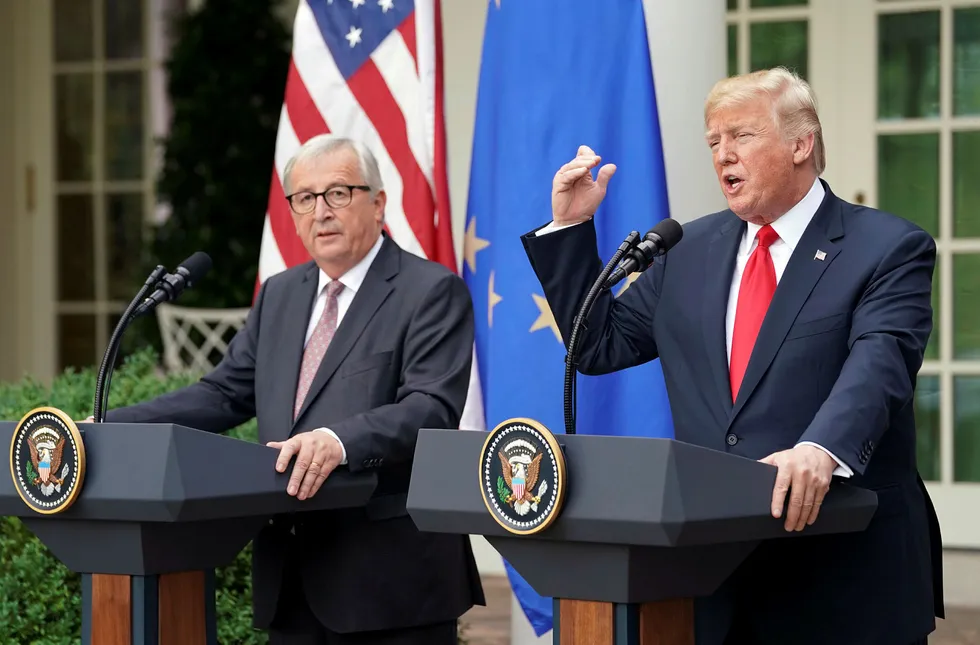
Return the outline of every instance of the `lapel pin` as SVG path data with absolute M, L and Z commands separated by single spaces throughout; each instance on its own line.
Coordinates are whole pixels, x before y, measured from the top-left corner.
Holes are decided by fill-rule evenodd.
M 817 250 L 813 259 L 822 261 L 826 259 L 826 254 L 825 252 L 821 250 Z

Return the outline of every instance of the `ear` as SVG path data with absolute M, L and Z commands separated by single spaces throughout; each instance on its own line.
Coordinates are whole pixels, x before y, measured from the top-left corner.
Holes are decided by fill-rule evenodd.
M 815 141 L 815 136 L 813 133 L 797 139 L 793 143 L 793 160 L 795 165 L 801 165 L 813 156 Z
M 383 222 L 386 202 L 386 194 L 384 190 L 379 190 L 374 199 L 375 213 L 376 221 Z

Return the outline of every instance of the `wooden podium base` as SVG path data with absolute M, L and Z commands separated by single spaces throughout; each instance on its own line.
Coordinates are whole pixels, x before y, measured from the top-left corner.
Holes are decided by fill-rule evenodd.
M 554 645 L 694 645 L 694 624 L 693 601 L 689 599 L 682 599 L 640 604 L 625 604 L 561 599 L 556 601 L 557 609 L 554 624 Z
M 92 574 L 82 574 L 82 645 L 217 645 L 215 614 L 214 571 L 191 571 L 154 576 L 139 576 Z

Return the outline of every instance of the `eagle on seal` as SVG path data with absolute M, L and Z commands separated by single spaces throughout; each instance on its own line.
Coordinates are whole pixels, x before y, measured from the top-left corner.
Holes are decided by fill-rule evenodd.
M 42 486 L 53 484 L 60 487 L 64 480 L 51 473 L 57 473 L 62 464 L 62 455 L 65 442 L 65 437 L 60 437 L 56 445 L 52 445 L 50 439 L 42 439 L 36 442 L 33 438 L 27 441 L 31 452 L 31 459 L 38 474 L 32 484 Z
M 522 515 L 527 512 L 528 504 L 536 504 L 540 501 L 540 497 L 535 497 L 531 492 L 539 477 L 540 465 L 543 453 L 539 454 L 525 464 L 523 459 L 515 458 L 512 463 L 501 451 L 498 455 L 501 461 L 502 473 L 507 486 L 512 491 L 504 503 L 512 504 L 517 511 Z

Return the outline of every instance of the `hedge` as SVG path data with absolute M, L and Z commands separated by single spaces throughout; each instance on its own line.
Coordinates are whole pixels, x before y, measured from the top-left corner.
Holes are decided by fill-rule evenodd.
M 81 593 L 80 576 L 67 570 L 17 518 L 3 516 L 0 520 L 0 644 L 23 645 L 74 645 L 80 642 L 81 626 Z M 92 413 L 96 376 L 94 369 L 74 370 L 69 369 L 55 378 L 48 388 L 29 376 L 17 382 L 0 383 L 0 420 L 17 421 L 36 406 L 51 406 L 60 409 L 75 419 L 84 419 Z M 217 637 L 220 644 L 255 645 L 267 643 L 266 633 L 251 628 L 251 544 L 229 565 L 216 569 Z M 111 384 L 109 409 L 145 401 L 193 382 L 194 376 L 162 375 L 158 367 L 158 356 L 153 350 L 145 349 L 131 354 L 114 372 Z M 257 425 L 253 420 L 229 432 L 229 436 L 253 441 L 257 439 Z M 459 642 L 464 643 L 465 624 L 461 622 Z

